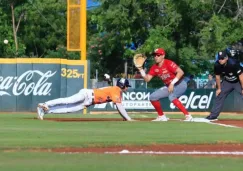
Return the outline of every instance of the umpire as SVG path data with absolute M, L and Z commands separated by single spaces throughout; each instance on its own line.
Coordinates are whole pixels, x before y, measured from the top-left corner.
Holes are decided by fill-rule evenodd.
M 218 58 L 214 66 L 214 71 L 216 78 L 216 83 L 217 87 L 216 94 L 216 98 L 212 109 L 210 115 L 205 118 L 212 121 L 218 120 L 217 119 L 223 107 L 224 102 L 226 97 L 234 90 L 235 90 L 243 96 L 243 69 L 240 65 L 239 61 L 237 59 L 229 58 L 226 51 L 222 51 L 218 53 Z M 223 77 L 221 83 L 221 76 Z

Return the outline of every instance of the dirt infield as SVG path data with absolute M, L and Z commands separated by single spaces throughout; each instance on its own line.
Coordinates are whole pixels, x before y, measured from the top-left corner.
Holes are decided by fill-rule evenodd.
M 218 123 L 222 124 L 231 125 L 243 128 L 243 120 L 217 120 L 219 121 L 215 121 L 214 123 Z
M 87 122 L 104 121 L 123 121 L 122 119 L 118 118 L 45 118 L 44 120 L 54 121 L 61 122 Z M 222 120 L 215 121 L 212 123 L 217 123 L 222 124 L 235 126 L 243 128 L 243 120 L 229 120 L 231 119 L 227 120 L 226 119 Z M 150 121 L 154 119 L 155 118 L 140 118 L 135 120 L 139 121 Z M 172 121 L 181 121 L 177 119 L 173 119 L 175 120 L 169 120 Z
M 144 146 L 126 146 L 112 147 L 114 146 L 106 147 L 96 147 L 76 148 L 70 147 L 64 148 L 42 149 L 32 149 L 29 151 L 38 151 L 51 152 L 68 154 L 77 153 L 92 153 L 115 154 L 138 154 L 161 155 L 182 155 L 205 156 L 210 156 L 225 157 L 223 156 L 232 157 L 243 157 L 243 144 L 228 144 L 221 143 L 217 144 L 187 144 L 183 145 L 179 144 L 159 144 Z M 119 118 L 44 118 L 48 121 L 65 122 L 84 122 L 117 121 L 123 121 Z M 243 128 L 243 120 L 220 120 L 213 123 L 229 125 L 238 127 Z M 150 121 L 154 118 L 139 118 L 138 121 Z M 178 118 L 173 120 L 169 120 L 174 122 L 176 121 L 180 121 Z
M 76 148 L 70 147 L 64 148 L 42 149 L 30 149 L 27 151 L 36 152 L 50 152 L 67 154 L 86 153 L 90 153 L 113 154 L 138 154 L 161 155 L 184 155 L 203 156 L 232 157 L 243 157 L 243 144 L 199 144 L 195 145 L 191 144 L 184 145 L 176 144 L 162 144 L 164 145 L 160 145 L 138 146 L 133 146 L 111 147 L 113 146 L 107 147 L 96 147 Z

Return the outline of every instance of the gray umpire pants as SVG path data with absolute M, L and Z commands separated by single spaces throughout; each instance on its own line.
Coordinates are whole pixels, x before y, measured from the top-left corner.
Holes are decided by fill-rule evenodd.
M 183 80 L 182 81 L 178 83 L 180 84 L 175 84 L 174 89 L 175 90 L 171 93 L 168 92 L 168 88 L 169 87 L 165 86 L 157 90 L 150 95 L 150 101 L 156 101 L 160 99 L 168 97 L 171 102 L 175 99 L 181 96 L 186 91 L 187 87 L 187 83 Z
M 240 82 L 234 83 L 230 83 L 226 81 L 223 81 L 221 84 L 221 92 L 215 99 L 213 107 L 211 111 L 210 117 L 211 116 L 213 118 L 217 118 L 219 115 L 223 107 L 224 103 L 224 102 L 227 96 L 234 90 L 235 90 L 239 93 L 240 93 L 243 98 L 241 91 L 242 93 L 242 90 Z

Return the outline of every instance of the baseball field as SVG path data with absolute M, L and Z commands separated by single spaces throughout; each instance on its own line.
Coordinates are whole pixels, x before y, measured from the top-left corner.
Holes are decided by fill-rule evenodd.
M 178 114 L 170 114 L 166 115 L 171 119 L 167 122 L 150 122 L 157 114 L 131 114 L 129 115 L 139 121 L 131 122 L 123 122 L 118 114 L 89 114 L 85 115 L 77 114 L 55 115 L 46 115 L 43 121 L 37 120 L 35 113 L 0 113 L 0 171 L 40 171 L 67 170 L 65 171 L 96 170 L 116 171 L 125 170 L 140 171 L 147 170 L 151 171 L 156 170 L 196 171 L 207 170 L 222 170 L 226 171 L 230 170 L 234 171 L 243 169 L 243 115 L 223 114 L 220 116 L 220 120 L 213 123 L 191 122 L 182 122 L 183 116 Z M 201 115 L 194 115 L 194 117 L 205 117 Z

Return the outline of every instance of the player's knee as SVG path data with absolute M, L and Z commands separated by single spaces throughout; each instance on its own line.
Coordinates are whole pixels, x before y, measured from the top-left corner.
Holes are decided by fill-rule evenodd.
M 154 94 L 150 94 L 149 98 L 151 102 L 152 101 L 156 101 L 160 99 Z
M 171 102 L 177 98 L 178 97 L 172 96 L 167 97 L 169 98 L 170 102 Z
M 80 93 L 84 93 L 88 90 L 86 89 L 82 89 L 78 92 Z

